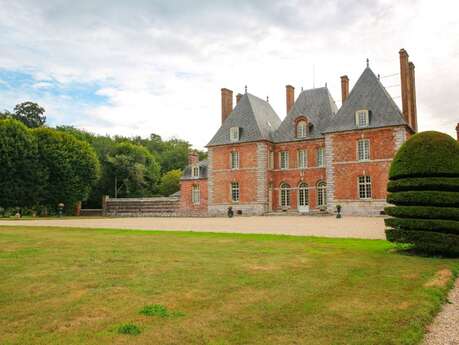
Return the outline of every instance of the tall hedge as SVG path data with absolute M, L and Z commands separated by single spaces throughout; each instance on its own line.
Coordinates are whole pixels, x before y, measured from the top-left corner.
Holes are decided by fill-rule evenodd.
M 385 212 L 392 217 L 385 220 L 387 240 L 394 242 L 413 244 L 416 249 L 429 253 L 459 256 L 459 145 L 457 141 L 445 134 L 433 131 L 414 134 L 399 150 L 395 156 L 389 172 L 388 194 L 387 201 L 395 206 L 386 207 Z

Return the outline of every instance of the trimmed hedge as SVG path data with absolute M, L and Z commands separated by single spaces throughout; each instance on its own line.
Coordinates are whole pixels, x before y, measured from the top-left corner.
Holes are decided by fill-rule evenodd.
M 459 177 L 459 146 L 458 142 L 448 135 L 439 132 L 431 131 L 416 134 L 403 144 L 395 156 L 390 169 L 389 176 L 390 181 L 406 177 L 440 177 L 444 176 Z
M 407 243 L 414 244 L 417 249 L 426 253 L 434 254 L 441 253 L 450 256 L 459 256 L 459 236 L 451 234 L 446 234 L 435 232 L 422 231 L 393 229 L 386 229 L 386 237 L 389 241 L 399 243 Z
M 423 178 L 406 178 L 390 181 L 388 182 L 388 186 L 387 190 L 390 192 L 408 191 L 425 190 L 448 191 L 459 191 L 459 178 L 453 177 L 425 177 Z
M 430 206 L 453 207 L 459 207 L 459 192 L 435 191 L 408 191 L 404 192 L 390 193 L 387 197 L 387 202 L 392 204 L 399 205 L 405 205 L 409 206 L 411 205 Z
M 386 226 L 398 229 L 409 230 L 417 230 L 421 229 L 425 231 L 433 231 L 438 232 L 455 234 L 459 235 L 459 221 L 452 220 L 434 219 L 424 219 L 402 218 L 389 218 L 385 220 Z
M 384 210 L 386 214 L 393 217 L 406 218 L 412 218 L 435 219 L 442 219 L 459 220 L 459 208 L 445 207 L 418 206 L 392 206 L 390 207 L 386 207 Z

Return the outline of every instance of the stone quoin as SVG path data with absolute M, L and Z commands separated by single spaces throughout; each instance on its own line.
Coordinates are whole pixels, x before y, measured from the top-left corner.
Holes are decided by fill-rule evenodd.
M 191 215 L 226 215 L 228 207 L 243 214 L 260 215 L 272 212 L 298 212 L 305 213 L 323 210 L 335 212 L 337 204 L 342 205 L 342 214 L 369 215 L 380 215 L 386 205 L 386 188 L 390 164 L 397 150 L 417 129 L 417 123 L 414 66 L 405 50 L 399 51 L 403 110 L 401 111 L 368 64 L 350 92 L 348 75 L 341 76 L 342 106 L 338 109 L 327 87 L 302 90 L 295 101 L 294 86 L 286 85 L 286 100 L 287 116 L 282 121 L 268 102 L 248 93 L 236 95 L 236 104 L 233 109 L 233 92 L 225 88 L 221 89 L 222 103 L 222 125 L 207 145 L 208 159 L 199 163 L 193 153 L 181 179 L 180 205 L 182 214 Z

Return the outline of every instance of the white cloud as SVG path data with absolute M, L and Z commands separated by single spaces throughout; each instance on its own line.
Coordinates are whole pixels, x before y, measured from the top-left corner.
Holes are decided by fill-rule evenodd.
M 229 87 L 237 93 L 247 84 L 250 92 L 264 98 L 269 95 L 271 104 L 282 118 L 285 114 L 284 84 L 291 83 L 298 89 L 313 87 L 313 66 L 315 66 L 315 86 L 327 83 L 339 105 L 339 75 L 348 74 L 352 85 L 361 73 L 368 57 L 375 72 L 384 75 L 398 73 L 398 50 L 405 46 L 416 65 L 419 125 L 421 130 L 434 129 L 454 134 L 458 105 L 456 88 L 459 83 L 459 23 L 456 17 L 459 6 L 453 1 L 443 1 L 441 5 L 430 1 L 287 1 L 163 1 L 83 1 L 75 2 L 52 0 L 44 2 L 0 0 L 0 52 L 0 68 L 8 70 L 27 70 L 35 76 L 37 88 L 52 80 L 65 86 L 73 82 L 101 85 L 96 94 L 107 97 L 108 101 L 105 105 L 91 105 L 48 95 L 38 101 L 46 106 L 51 123 L 71 123 L 99 133 L 146 135 L 153 132 L 166 137 L 177 136 L 188 140 L 198 147 L 204 146 L 220 124 L 220 87 Z M 6 107 L 12 99 L 25 99 L 28 95 L 18 90 L 14 94 L 0 95 L 0 108 Z M 399 84 L 398 77 L 382 79 L 386 85 Z M 387 89 L 395 97 L 400 96 L 399 86 Z

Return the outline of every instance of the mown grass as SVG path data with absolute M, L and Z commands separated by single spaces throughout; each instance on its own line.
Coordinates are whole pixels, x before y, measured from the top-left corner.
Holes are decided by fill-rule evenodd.
M 319 345 L 418 344 L 425 328 L 444 301 L 452 280 L 445 272 L 459 270 L 459 260 L 419 257 L 396 252 L 392 243 L 376 240 L 333 239 L 262 235 L 199 233 L 16 227 L 0 227 L 0 344 L 207 344 L 212 345 L 243 344 L 298 344 Z

